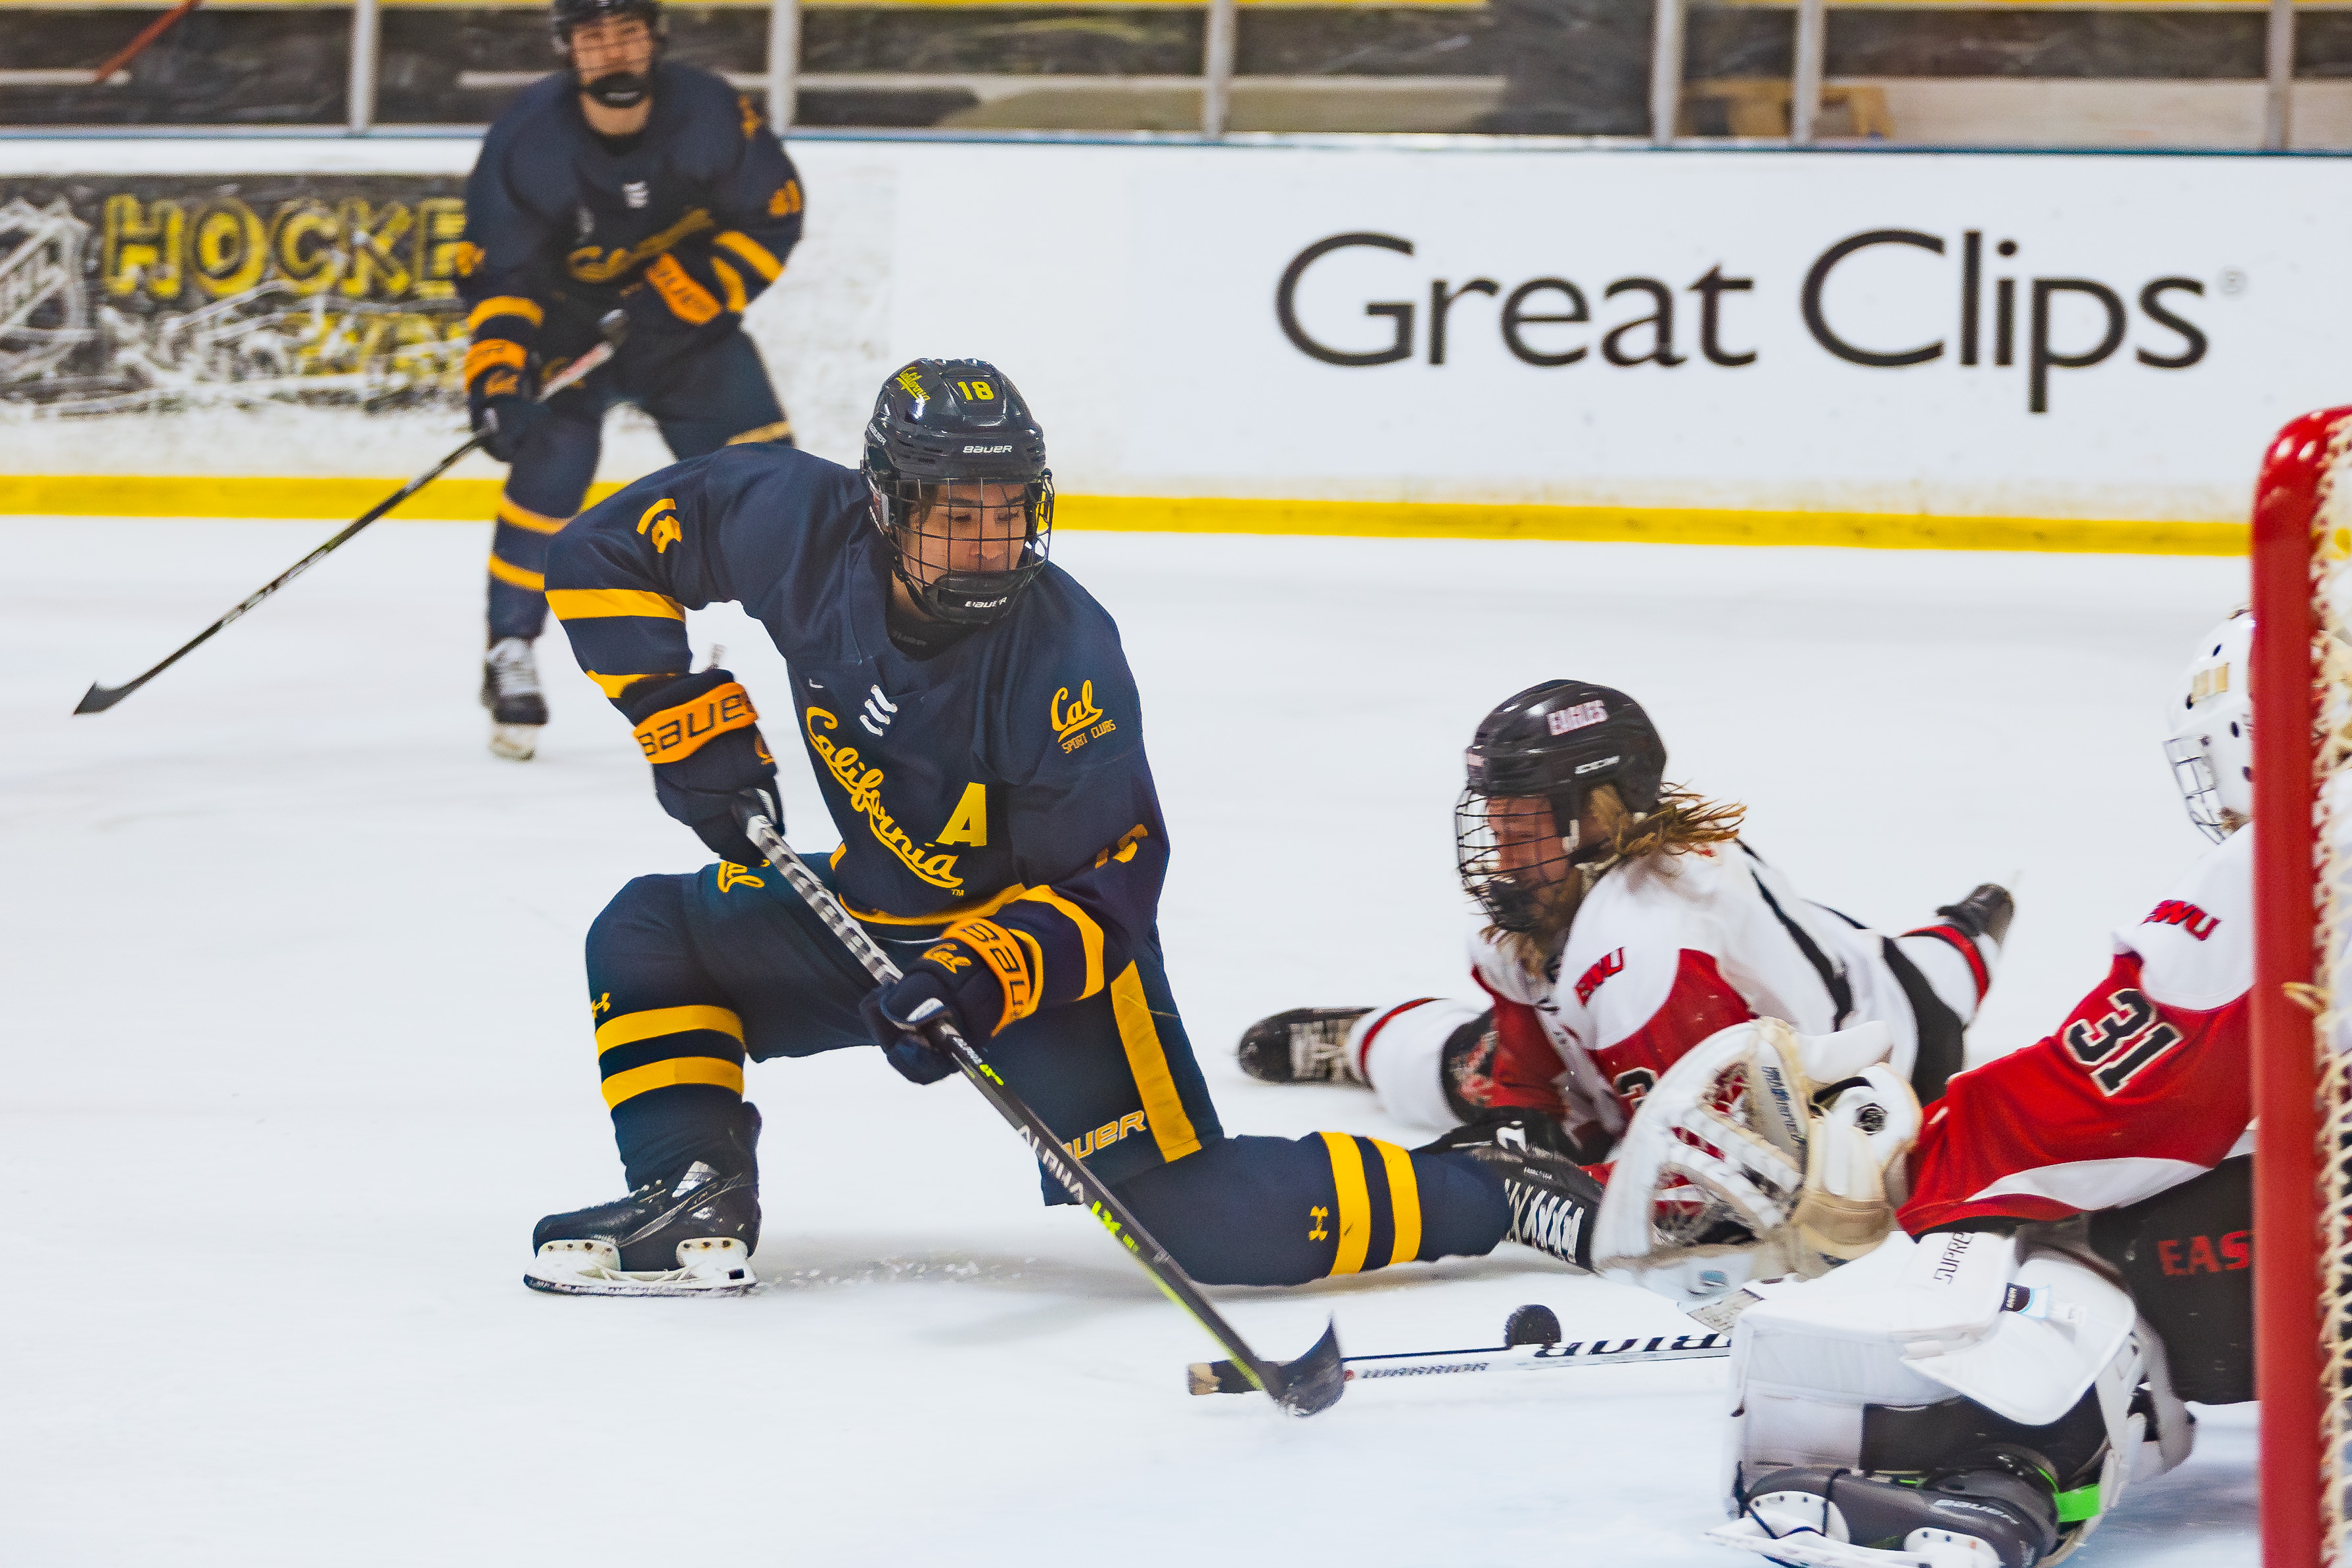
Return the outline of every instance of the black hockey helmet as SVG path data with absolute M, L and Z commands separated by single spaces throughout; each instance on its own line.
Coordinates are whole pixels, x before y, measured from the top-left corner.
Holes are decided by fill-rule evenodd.
M 1528 688 L 1498 705 L 1480 723 L 1465 757 L 1466 779 L 1456 810 L 1457 863 L 1465 888 L 1483 904 L 1499 930 L 1531 931 L 1541 915 L 1544 890 L 1557 882 L 1566 863 L 1594 849 L 1576 840 L 1589 792 L 1602 784 L 1613 785 L 1624 808 L 1639 816 L 1656 809 L 1663 787 L 1666 749 L 1641 706 L 1618 689 L 1559 679 Z M 1522 819 L 1543 815 L 1515 804 L 1533 800 L 1549 805 L 1548 824 Z
M 567 45 L 572 29 L 580 26 L 610 19 L 633 16 L 644 22 L 658 39 L 667 29 L 660 0 L 552 0 L 551 10 L 551 27 L 559 47 Z
M 992 364 L 976 359 L 919 359 L 898 369 L 884 384 L 866 431 L 862 470 L 871 491 L 871 516 L 891 549 L 893 572 L 928 613 L 949 623 L 982 626 L 1007 613 L 1046 562 L 1050 542 L 1054 491 L 1042 431 L 1014 384 Z M 988 498 L 982 487 L 1018 487 L 1018 498 Z M 958 568 L 958 556 L 971 557 L 976 542 L 981 563 Z

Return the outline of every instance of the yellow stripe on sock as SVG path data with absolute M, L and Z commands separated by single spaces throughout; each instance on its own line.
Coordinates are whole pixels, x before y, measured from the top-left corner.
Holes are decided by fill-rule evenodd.
M 1373 1139 L 1374 1146 L 1380 1152 L 1387 1176 L 1391 1206 L 1394 1238 L 1390 1261 L 1391 1265 L 1416 1260 L 1421 1243 L 1422 1219 L 1416 1176 L 1410 1153 L 1401 1146 Z
M 534 592 L 544 592 L 544 578 L 542 574 L 529 572 L 505 562 L 493 552 L 488 559 L 488 573 L 493 578 L 516 587 Z
M 744 1086 L 743 1070 L 739 1063 L 712 1058 L 688 1057 L 663 1060 L 618 1073 L 604 1080 L 603 1094 L 608 1109 L 651 1090 L 677 1085 L 707 1085 L 729 1089 L 740 1096 Z
M 573 589 L 549 591 L 547 595 L 551 611 L 562 620 L 638 616 L 683 620 L 683 608 L 676 599 L 648 591 L 620 589 Z
M 1109 987 L 1116 1024 L 1156 1142 L 1163 1160 L 1172 1162 L 1201 1150 L 1201 1142 L 1179 1095 L 1135 964 L 1131 962 Z
M 1330 1273 L 1335 1276 L 1360 1272 L 1366 1259 L 1370 1236 L 1370 1198 L 1362 1159 L 1353 1137 L 1327 1131 L 1319 1134 L 1326 1142 L 1333 1174 L 1337 1201 L 1337 1254 Z
M 704 1030 L 725 1034 L 740 1043 L 744 1039 L 740 1016 L 730 1010 L 711 1005 L 687 1005 L 635 1012 L 618 1016 L 597 1027 L 595 1037 L 599 1054 L 621 1046 L 635 1043 L 663 1035 Z
M 565 525 L 568 519 L 553 517 L 525 509 L 502 493 L 498 503 L 495 515 L 499 521 L 536 533 L 551 535 L 560 531 Z

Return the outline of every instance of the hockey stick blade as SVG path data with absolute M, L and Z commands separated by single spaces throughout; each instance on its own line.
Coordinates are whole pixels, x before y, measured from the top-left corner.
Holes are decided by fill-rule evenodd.
M 75 715 L 105 712 L 214 637 L 448 469 L 480 445 L 483 437 L 478 434 L 354 521 L 277 577 L 260 587 L 174 652 L 124 685 L 111 688 L 94 682 L 74 709 Z M 559 372 L 538 394 L 537 401 L 545 402 L 592 373 L 614 356 L 626 335 L 626 317 L 621 310 L 609 311 L 598 323 L 603 339 Z
M 1500 1346 L 1454 1351 L 1397 1353 L 1341 1358 L 1338 1368 L 1344 1382 L 1496 1373 L 1540 1372 L 1560 1368 L 1725 1358 L 1730 1354 L 1730 1337 L 1727 1332 L 1572 1341 L 1549 1345 Z M 1194 1363 L 1188 1370 L 1188 1391 L 1196 1395 L 1253 1392 L 1244 1373 L 1231 1362 Z

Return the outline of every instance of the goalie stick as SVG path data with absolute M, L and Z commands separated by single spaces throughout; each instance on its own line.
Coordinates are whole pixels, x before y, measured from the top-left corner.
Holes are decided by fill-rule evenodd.
M 74 710 L 76 715 L 105 712 L 270 596 L 443 473 L 480 445 L 484 437 L 478 433 L 429 468 L 411 479 L 400 489 L 243 600 L 175 651 L 125 685 L 110 688 L 94 682 Z M 541 388 L 535 400 L 542 404 L 603 365 L 616 353 L 626 333 L 625 313 L 615 310 L 599 321 L 604 340 L 571 362 Z
M 1217 1363 L 1229 1368 L 1240 1392 L 1263 1392 L 1293 1415 L 1312 1415 L 1337 1402 L 1345 1387 L 1335 1321 L 1305 1355 L 1290 1363 L 1258 1358 L 1174 1259 L 1137 1220 L 1118 1197 L 1081 1161 L 1070 1156 L 1050 1127 L 995 1071 L 951 1023 L 940 1018 L 924 1026 L 927 1036 L 1027 1143 L 1046 1172 L 1093 1215 L 1150 1275 L 1159 1289 L 1196 1321 L 1232 1359 Z M 742 833 L 878 984 L 894 984 L 903 973 L 782 838 L 772 819 L 761 813 L 738 810 Z

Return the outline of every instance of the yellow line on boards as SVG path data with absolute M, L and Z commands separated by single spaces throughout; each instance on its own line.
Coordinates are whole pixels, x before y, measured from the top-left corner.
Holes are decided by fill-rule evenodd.
M 1071 495 L 1055 498 L 1055 523 L 1072 530 L 1329 535 L 1365 537 L 1517 539 L 1621 542 L 2231 556 L 2247 553 L 2248 530 L 2245 524 L 2212 522 L 1459 503 L 1141 498 Z
M 1519 539 L 1580 542 L 2223 556 L 2244 555 L 2249 533 L 2244 523 L 1467 503 L 1063 495 L 1056 499 L 1055 522 L 1073 531 L 1234 533 L 1406 538 Z M 397 479 L 272 477 L 0 475 L 0 515 L 339 520 L 356 517 L 398 487 Z M 398 519 L 489 522 L 496 513 L 502 480 L 444 479 L 432 483 L 389 515 Z M 600 483 L 589 494 L 592 504 L 620 488 Z
M 0 514 L 336 520 L 356 518 L 400 488 L 401 479 L 265 477 L 0 475 Z M 430 483 L 387 515 L 399 520 L 490 521 L 495 516 L 504 484 L 502 479 L 442 479 Z M 609 482 L 593 487 L 587 501 L 592 504 L 622 488 Z

